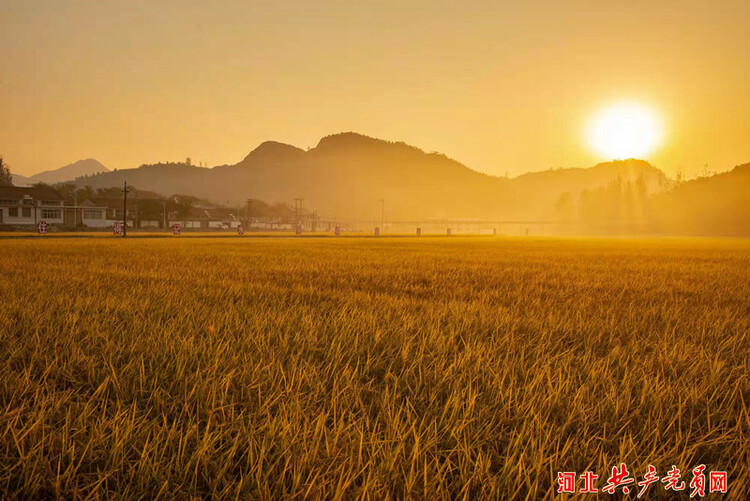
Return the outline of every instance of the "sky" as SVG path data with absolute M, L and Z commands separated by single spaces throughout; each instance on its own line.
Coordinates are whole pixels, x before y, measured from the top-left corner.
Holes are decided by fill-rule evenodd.
M 750 3 L 746 0 L 699 1 L 595 0 L 502 2 L 496 1 L 347 1 L 149 0 L 0 0 L 0 153 L 16 174 L 28 175 L 91 157 L 111 168 L 132 168 L 142 164 L 186 159 L 209 165 L 235 164 L 265 139 L 313 148 L 322 136 L 348 130 L 444 153 L 474 169 L 498 176 L 562 167 L 587 167 L 609 159 L 586 142 L 585 127 L 597 110 L 624 99 L 638 102 L 659 116 L 664 128 L 661 144 L 645 158 L 673 177 L 678 171 L 689 177 L 704 171 L 724 171 L 750 160 Z

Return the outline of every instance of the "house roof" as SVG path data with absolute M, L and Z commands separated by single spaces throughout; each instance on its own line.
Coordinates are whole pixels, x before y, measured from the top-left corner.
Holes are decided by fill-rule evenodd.
M 9 199 L 20 199 L 27 195 L 38 200 L 62 201 L 63 197 L 55 190 L 51 187 L 46 186 L 32 187 L 0 186 L 0 198 Z

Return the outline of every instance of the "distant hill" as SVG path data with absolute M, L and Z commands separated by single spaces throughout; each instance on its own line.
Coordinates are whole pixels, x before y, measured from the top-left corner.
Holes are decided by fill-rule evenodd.
M 631 159 L 601 163 L 589 168 L 575 168 L 557 169 L 527 173 L 514 178 L 519 184 L 542 192 L 555 191 L 573 192 L 601 187 L 619 177 L 622 182 L 635 181 L 642 178 L 652 192 L 665 187 L 669 184 L 668 178 L 661 170 L 642 160 Z
M 568 168 L 526 173 L 514 179 L 514 188 L 525 194 L 525 201 L 528 206 L 540 208 L 542 212 L 535 215 L 539 217 L 549 213 L 548 202 L 558 202 L 562 196 L 568 196 L 577 201 L 584 191 L 604 188 L 615 182 L 626 184 L 642 183 L 647 195 L 666 190 L 672 184 L 664 172 L 645 161 L 636 159 L 629 159 L 601 163 L 589 168 Z
M 634 160 L 604 164 L 588 169 L 564 169 L 527 174 L 513 179 L 491 176 L 477 172 L 439 153 L 427 153 L 406 143 L 385 141 L 349 132 L 323 137 L 315 148 L 306 151 L 290 145 L 271 141 L 261 144 L 237 164 L 218 166 L 210 169 L 183 164 L 144 165 L 136 169 L 118 170 L 76 180 L 79 185 L 88 185 L 94 188 L 120 186 L 124 180 L 137 187 L 164 193 L 188 193 L 220 203 L 237 205 L 252 197 L 269 202 L 289 202 L 296 198 L 304 198 L 306 207 L 315 208 L 322 216 L 352 219 L 379 219 L 381 198 L 385 200 L 387 217 L 391 219 L 466 218 L 484 219 L 555 218 L 555 203 L 566 191 L 576 197 L 582 190 L 603 186 L 619 178 L 630 180 L 642 176 L 653 191 L 667 176 L 646 162 Z
M 41 182 L 51 184 L 62 182 L 71 181 L 83 176 L 92 175 L 110 171 L 98 161 L 94 159 L 84 159 L 57 169 L 45 171 L 29 177 L 13 174 L 13 183 L 17 186 L 29 185 Z
M 684 234 L 725 235 L 750 235 L 750 162 L 736 167 L 731 171 L 693 180 L 679 184 L 671 190 L 660 195 L 655 201 L 659 227 L 661 231 Z

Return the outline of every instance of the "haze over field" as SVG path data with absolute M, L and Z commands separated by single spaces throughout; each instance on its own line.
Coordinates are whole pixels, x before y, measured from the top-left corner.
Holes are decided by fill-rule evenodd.
M 528 173 L 516 177 L 490 176 L 473 170 L 437 152 L 428 153 L 402 142 L 385 141 L 350 132 L 326 136 L 313 148 L 306 150 L 274 141 L 265 141 L 236 164 L 208 168 L 185 162 L 170 162 L 110 171 L 93 158 L 22 180 L 28 183 L 65 181 L 85 190 L 115 188 L 116 193 L 125 181 L 132 187 L 166 196 L 178 193 L 187 194 L 232 207 L 245 207 L 248 199 L 274 204 L 287 204 L 294 199 L 303 198 L 306 205 L 324 219 L 345 222 L 386 220 L 390 223 L 418 225 L 435 220 L 467 220 L 491 222 L 525 221 L 545 225 L 548 233 L 576 233 L 750 235 L 750 164 L 741 165 L 726 173 L 705 175 L 690 181 L 669 178 L 663 171 L 643 160 L 631 159 L 603 163 L 587 168 L 554 169 Z
M 242 206 L 248 198 L 274 203 L 284 203 L 299 198 L 325 218 L 343 221 L 380 220 L 382 207 L 386 207 L 387 220 L 392 222 L 443 219 L 555 221 L 553 232 L 584 232 L 750 234 L 750 217 L 745 209 L 750 203 L 750 164 L 739 166 L 730 172 L 698 179 L 685 183 L 668 178 L 661 170 L 642 160 L 632 159 L 602 163 L 589 168 L 558 169 L 524 174 L 513 178 L 485 175 L 439 153 L 428 153 L 401 142 L 390 142 L 353 133 L 343 133 L 323 137 L 315 147 L 308 150 L 273 141 L 264 142 L 236 164 L 207 168 L 181 163 L 156 164 L 98 174 L 75 180 L 78 187 L 109 188 L 127 182 L 132 186 L 165 194 L 186 193 L 232 206 Z

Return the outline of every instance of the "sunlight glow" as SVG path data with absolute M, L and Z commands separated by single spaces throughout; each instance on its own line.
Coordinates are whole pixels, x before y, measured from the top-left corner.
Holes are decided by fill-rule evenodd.
M 661 122 L 654 111 L 636 102 L 628 101 L 623 101 L 608 106 L 597 111 L 589 123 L 587 130 L 587 137 L 589 145 L 598 153 L 609 159 L 643 158 L 652 152 L 658 147 L 662 139 L 663 133 Z

